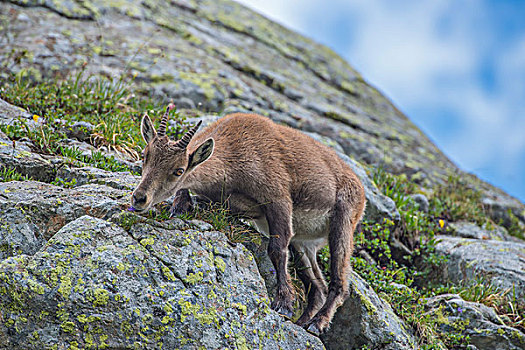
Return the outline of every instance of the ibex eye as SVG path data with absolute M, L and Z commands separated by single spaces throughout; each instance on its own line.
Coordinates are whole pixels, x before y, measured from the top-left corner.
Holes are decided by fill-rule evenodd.
M 180 176 L 184 173 L 184 169 L 180 168 L 178 169 L 174 172 L 174 175 L 179 176 Z

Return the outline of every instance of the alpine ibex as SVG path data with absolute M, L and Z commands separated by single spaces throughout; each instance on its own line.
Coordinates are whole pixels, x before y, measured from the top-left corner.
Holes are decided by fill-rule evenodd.
M 143 211 L 177 193 L 189 190 L 212 201 L 223 201 L 231 211 L 253 221 L 269 235 L 268 254 L 276 270 L 277 290 L 271 307 L 288 318 L 292 315 L 294 295 L 287 267 L 289 249 L 300 258 L 299 275 L 306 289 L 308 303 L 297 323 L 313 333 L 326 331 L 336 310 L 348 296 L 347 278 L 350 271 L 349 261 L 353 248 L 353 233 L 364 212 L 365 204 L 364 189 L 359 179 L 334 151 L 300 132 L 289 127 L 279 125 L 260 115 L 238 113 L 228 115 L 195 134 L 201 123 L 196 125 L 177 141 L 171 141 L 165 134 L 170 105 L 163 117 L 157 133 L 147 113 L 142 119 L 141 132 L 147 144 L 143 153 L 142 180 L 132 195 L 132 206 L 138 211 Z M 316 260 L 316 252 L 328 243 L 331 255 L 331 280 L 328 288 Z

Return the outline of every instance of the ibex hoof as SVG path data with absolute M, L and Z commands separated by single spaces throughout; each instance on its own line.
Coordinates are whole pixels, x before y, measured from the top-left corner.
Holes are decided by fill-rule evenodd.
M 311 323 L 306 329 L 308 332 L 316 336 L 319 336 L 321 333 L 320 329 L 318 327 L 315 323 Z
M 288 319 L 291 319 L 293 316 L 293 312 L 292 310 L 288 308 L 283 306 L 276 310 L 280 315 Z

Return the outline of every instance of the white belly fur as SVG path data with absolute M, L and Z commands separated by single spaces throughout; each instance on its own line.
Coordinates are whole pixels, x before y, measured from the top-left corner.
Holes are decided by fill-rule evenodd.
M 318 237 L 324 237 L 328 236 L 329 226 L 329 210 L 295 210 L 293 213 L 293 220 L 292 220 L 295 237 L 307 237 L 311 239 Z
M 294 234 L 292 241 L 297 244 L 301 245 L 310 242 L 319 247 L 328 244 L 329 224 L 329 220 L 330 214 L 328 210 L 294 210 L 293 215 L 292 222 Z M 266 218 L 263 218 L 252 221 L 260 232 L 268 236 L 270 235 L 268 224 Z

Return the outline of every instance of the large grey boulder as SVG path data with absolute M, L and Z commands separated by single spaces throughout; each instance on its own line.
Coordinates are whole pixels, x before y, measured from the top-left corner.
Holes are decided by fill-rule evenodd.
M 87 214 L 101 218 L 108 218 L 125 208 L 129 200 L 129 192 L 115 189 L 104 185 L 89 184 L 72 189 L 68 189 L 44 183 L 32 181 L 17 182 L 19 181 L 0 183 L 0 260 L 16 255 L 25 254 L 33 254 L 37 251 L 61 228 L 70 221 Z
M 441 271 L 441 276 L 445 281 L 449 281 L 453 283 L 469 283 L 481 277 L 489 281 L 494 285 L 504 290 L 510 289 L 519 298 L 525 297 L 525 243 L 490 240 L 480 240 L 457 237 L 445 236 L 439 236 L 436 248 L 436 253 L 448 257 L 448 260 Z
M 445 294 L 429 299 L 425 305 L 430 309 L 428 313 L 433 315 L 440 322 L 440 328 L 445 332 L 451 332 L 460 333 L 464 336 L 469 338 L 470 344 L 478 350 L 521 350 L 525 349 L 525 334 L 519 330 L 505 325 L 494 309 L 478 303 L 470 302 L 463 300 L 460 296 L 452 294 Z
M 231 246 L 221 232 L 191 230 L 178 221 L 164 223 L 158 227 L 153 223 L 135 223 L 141 219 L 131 213 L 116 218 L 129 232 L 113 223 L 89 216 L 83 216 L 62 227 L 49 241 L 44 248 L 32 256 L 24 255 L 9 258 L 0 263 L 0 348 L 18 349 L 71 348 L 96 348 L 193 349 L 202 348 L 323 349 L 321 341 L 289 321 L 285 321 L 269 308 L 269 300 L 252 255 L 241 245 Z
M 323 342 L 328 349 L 358 349 L 366 345 L 370 349 L 393 350 L 401 350 L 416 349 L 416 342 L 404 322 L 397 317 L 388 303 L 382 300 L 366 282 L 359 277 L 356 273 L 352 273 L 349 286 L 350 296 L 338 310 L 335 315 L 330 328 L 322 337 Z

